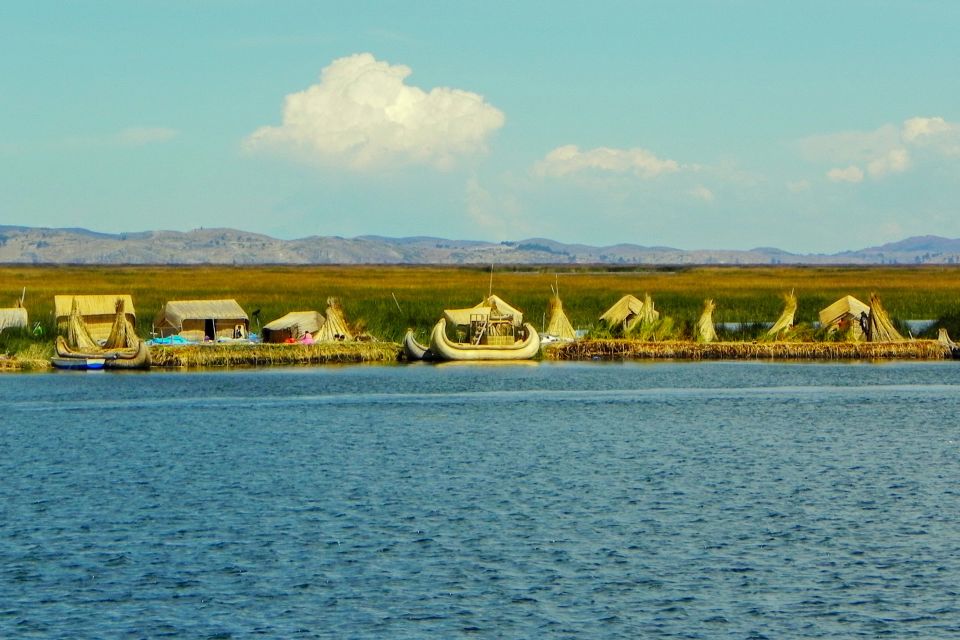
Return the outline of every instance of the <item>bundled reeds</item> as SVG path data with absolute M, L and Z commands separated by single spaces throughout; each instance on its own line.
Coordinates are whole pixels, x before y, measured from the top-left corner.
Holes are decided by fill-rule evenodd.
M 785 306 L 781 314 L 773 325 L 767 332 L 767 336 L 773 339 L 781 338 L 783 333 L 789 330 L 793 325 L 798 304 L 793 289 L 789 293 L 784 295 Z
M 885 342 L 904 341 L 903 337 L 897 330 L 888 316 L 877 295 L 872 293 L 870 297 L 870 310 L 868 318 L 869 327 L 867 333 L 870 342 Z
M 116 316 L 109 335 L 104 345 L 104 349 L 124 349 L 138 345 L 139 338 L 130 322 L 126 316 L 125 307 L 125 301 L 123 297 L 117 298 L 115 308 L 116 312 Z
M 696 326 L 696 338 L 697 342 L 708 343 L 716 341 L 717 337 L 712 317 L 715 309 L 715 302 L 711 299 L 707 299 L 704 304 L 704 307 Z
M 543 352 L 547 359 L 566 360 L 681 359 L 697 360 L 718 359 L 803 359 L 826 360 L 851 359 L 913 359 L 940 360 L 951 357 L 951 350 L 934 340 L 921 340 L 879 343 L 851 342 L 720 342 L 704 343 L 689 341 L 646 342 L 631 340 L 608 339 L 604 340 L 588 340 L 561 344 Z
M 68 320 L 67 329 L 67 343 L 73 349 L 80 351 L 90 352 L 100 350 L 100 345 L 94 340 L 81 315 L 78 300 L 73 298 L 71 309 Z
M 153 367 L 185 367 L 189 368 L 288 365 L 345 363 L 388 362 L 398 361 L 401 348 L 399 344 L 386 342 L 351 342 L 303 344 L 262 343 L 256 344 L 204 344 L 181 346 L 169 346 L 153 345 L 150 349 Z
M 561 300 L 556 293 L 549 299 L 548 310 L 548 320 L 545 333 L 563 339 L 574 339 L 576 336 L 575 330 L 564 312 Z

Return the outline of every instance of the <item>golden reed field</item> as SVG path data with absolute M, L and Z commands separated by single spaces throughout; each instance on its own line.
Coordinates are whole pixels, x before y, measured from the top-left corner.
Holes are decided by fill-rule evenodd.
M 381 340 L 398 341 L 408 326 L 427 331 L 444 308 L 473 306 L 486 295 L 491 285 L 491 267 L 369 266 L 0 266 L 0 307 L 13 305 L 24 287 L 31 323 L 39 321 L 50 334 L 54 294 L 130 293 L 134 298 L 140 335 L 149 336 L 152 322 L 166 300 L 233 298 L 251 315 L 251 329 L 293 310 L 325 310 L 327 296 L 340 297 L 347 318 Z M 540 327 L 553 286 L 558 284 L 566 313 L 575 327 L 590 328 L 600 314 L 623 294 L 651 294 L 658 310 L 680 322 L 695 322 L 707 297 L 716 300 L 715 322 L 772 322 L 783 308 L 782 294 L 794 289 L 799 301 L 796 322 L 812 322 L 820 309 L 846 293 L 867 302 L 871 292 L 877 293 L 894 319 L 935 319 L 960 312 L 960 267 L 942 266 L 806 267 L 727 267 L 653 268 L 495 266 L 492 271 L 492 291 L 524 311 L 528 320 Z

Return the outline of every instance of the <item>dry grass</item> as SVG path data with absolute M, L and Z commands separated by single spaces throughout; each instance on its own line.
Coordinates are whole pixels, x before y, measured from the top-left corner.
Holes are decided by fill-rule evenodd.
M 385 340 L 400 341 L 407 327 L 429 330 L 444 308 L 473 306 L 487 295 L 490 279 L 489 267 L 379 266 L 37 266 L 0 266 L 0 305 L 11 303 L 25 286 L 31 322 L 39 321 L 52 330 L 53 295 L 65 293 L 131 293 L 137 313 L 139 334 L 148 336 L 152 321 L 167 299 L 235 298 L 248 313 L 259 308 L 261 325 L 294 310 L 324 310 L 328 296 L 339 297 L 349 322 L 363 322 L 371 334 Z M 652 294 L 661 313 L 681 323 L 695 323 L 706 297 L 717 301 L 716 322 L 773 322 L 781 312 L 783 291 L 794 289 L 798 299 L 796 322 L 813 322 L 819 310 L 846 293 L 866 301 L 872 291 L 881 296 L 891 318 L 936 318 L 960 311 L 960 267 L 949 266 L 632 268 L 558 267 L 495 267 L 492 290 L 525 312 L 525 317 L 539 328 L 546 314 L 552 285 L 558 283 L 566 314 L 577 329 L 595 326 L 599 314 L 624 294 Z M 251 317 L 251 327 L 257 330 L 256 319 Z
M 343 363 L 392 362 L 398 361 L 401 348 L 399 344 L 379 342 L 338 342 L 309 345 L 295 344 L 220 344 L 177 346 L 163 346 L 155 345 L 151 347 L 152 366 L 157 367 L 185 367 L 189 368 L 255 366 L 297 365 Z
M 589 340 L 553 345 L 544 350 L 544 358 L 554 360 L 573 360 L 678 359 L 700 360 L 717 359 L 805 359 L 820 360 L 863 359 L 910 359 L 939 360 L 951 358 L 951 350 L 935 340 L 922 340 L 883 343 L 851 342 L 724 342 L 702 343 L 687 341 L 647 342 L 628 340 L 609 339 L 605 340 Z
M 27 346 L 16 353 L 14 357 L 6 356 L 0 357 L 0 371 L 33 371 L 46 370 L 52 368 L 51 357 L 54 355 L 52 343 L 35 343 Z

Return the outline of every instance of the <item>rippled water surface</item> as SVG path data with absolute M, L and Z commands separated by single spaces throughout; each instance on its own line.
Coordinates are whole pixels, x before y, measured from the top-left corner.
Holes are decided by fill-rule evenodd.
M 960 634 L 960 420 L 960 366 L 954 363 L 858 364 L 658 363 L 313 368 L 201 373 L 7 375 L 0 382 L 0 637 L 210 637 L 432 637 L 753 638 L 822 637 L 946 638 Z

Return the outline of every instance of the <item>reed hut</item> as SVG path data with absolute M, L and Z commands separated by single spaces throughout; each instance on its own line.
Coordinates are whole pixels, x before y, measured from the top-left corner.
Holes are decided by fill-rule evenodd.
M 868 340 L 872 342 L 896 342 L 903 341 L 904 337 L 898 332 L 886 312 L 878 296 L 872 293 L 870 299 L 871 303 L 868 319 Z
M 234 299 L 222 299 L 220 300 L 194 300 L 168 301 L 154 324 L 154 329 L 162 338 L 176 334 L 190 341 L 199 342 L 207 340 L 233 339 L 246 338 L 249 330 L 249 317 Z
M 644 303 L 634 296 L 627 294 L 620 299 L 600 316 L 599 320 L 603 322 L 611 329 L 619 328 L 625 330 L 632 325 L 634 320 L 640 317 L 643 310 Z
M 866 334 L 864 326 L 866 318 L 869 318 L 870 307 L 852 296 L 847 295 L 839 299 L 819 312 L 820 327 L 830 333 L 837 331 L 849 332 L 850 337 L 855 340 L 861 340 L 865 338 Z
M 562 340 L 572 340 L 576 338 L 576 333 L 572 325 L 564 312 L 561 300 L 558 295 L 554 295 L 549 301 L 548 306 L 548 320 L 545 332 L 546 335 L 553 336 Z
M 784 295 L 785 306 L 781 314 L 770 329 L 767 332 L 767 336 L 776 339 L 784 332 L 790 329 L 793 325 L 798 304 L 797 299 L 792 289 L 789 293 Z
M 656 322 L 660 315 L 654 306 L 651 296 L 647 293 L 643 301 L 629 294 L 624 296 L 600 316 L 600 320 L 605 323 L 612 330 L 619 328 L 624 333 L 630 332 L 638 325 L 647 325 Z
M 17 300 L 17 306 L 10 308 L 0 308 L 0 333 L 6 329 L 28 328 L 29 324 L 27 311 Z
M 281 343 L 293 340 L 299 340 L 308 334 L 315 340 L 319 332 L 324 325 L 326 320 L 322 314 L 316 311 L 294 311 L 264 325 L 261 330 L 263 342 L 276 343 Z
M 713 322 L 712 315 L 716 305 L 712 299 L 707 299 L 704 304 L 704 308 L 698 321 L 696 327 L 696 338 L 697 342 L 708 343 L 715 341 L 717 336 Z
M 83 321 L 93 339 L 99 342 L 105 341 L 110 335 L 115 319 L 118 300 L 123 302 L 124 313 L 128 321 L 132 326 L 136 327 L 136 316 L 131 296 L 127 294 L 102 294 L 100 295 L 55 295 L 54 300 L 54 310 L 58 331 L 62 334 L 66 332 L 70 316 L 75 304 L 79 315 Z
M 354 335 L 350 330 L 340 303 L 338 299 L 334 297 L 329 297 L 327 301 L 326 317 L 315 338 L 316 342 L 354 341 Z

